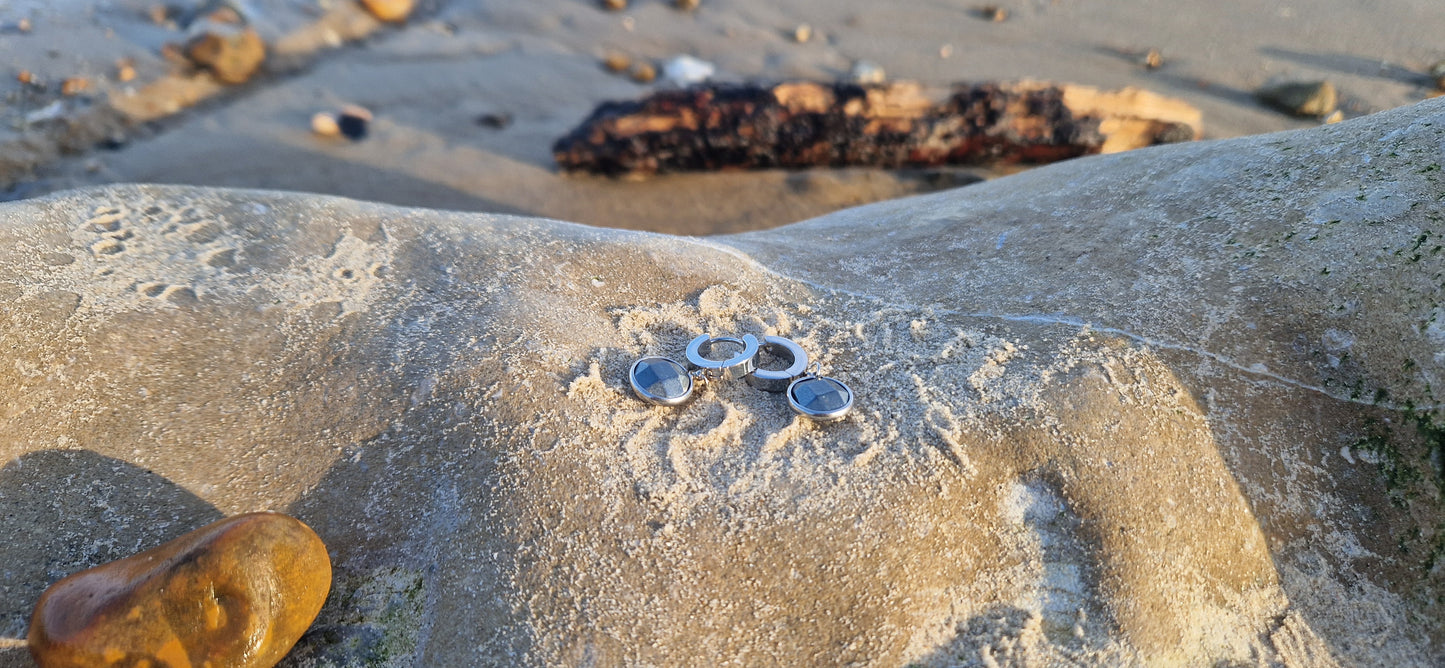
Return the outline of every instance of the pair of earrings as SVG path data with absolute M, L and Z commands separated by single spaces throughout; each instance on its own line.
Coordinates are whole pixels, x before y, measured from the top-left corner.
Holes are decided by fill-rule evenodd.
M 697 386 L 709 382 L 742 378 L 755 388 L 770 392 L 785 392 L 789 404 L 796 413 L 816 421 L 829 422 L 842 419 L 853 406 L 853 392 L 847 385 L 838 380 L 817 375 L 818 364 L 809 369 L 809 357 L 799 344 L 783 337 L 766 336 L 761 344 L 751 333 L 742 337 L 714 337 L 704 334 L 692 340 L 686 351 L 688 367 L 667 357 L 655 356 L 644 357 L 634 362 L 629 372 L 631 386 L 639 398 L 655 405 L 676 406 L 688 402 Z M 742 346 L 742 350 L 726 359 L 708 357 L 719 342 Z M 759 368 L 758 360 L 764 352 L 786 363 L 786 368 L 778 370 Z

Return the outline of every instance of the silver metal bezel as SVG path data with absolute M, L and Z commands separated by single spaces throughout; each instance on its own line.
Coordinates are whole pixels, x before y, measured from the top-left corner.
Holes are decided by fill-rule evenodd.
M 756 337 L 748 333 L 741 338 L 701 335 L 692 340 L 686 350 L 687 361 L 695 368 L 703 369 L 709 378 L 737 379 L 753 372 L 759 347 Z M 705 357 L 702 350 L 706 346 L 711 353 L 711 345 L 716 342 L 728 342 L 743 345 L 743 350 L 727 360 L 716 360 Z
M 655 356 L 647 356 L 639 359 L 632 364 L 628 373 L 629 383 L 637 396 L 641 399 L 651 404 L 665 406 L 677 406 L 688 402 L 692 397 L 696 388 L 696 383 L 686 367 L 680 363 L 667 357 Z M 679 397 L 666 397 L 653 394 L 639 385 L 635 378 L 635 374 L 639 366 L 646 362 L 663 361 L 675 365 L 687 379 L 687 390 Z
M 755 370 L 744 379 L 753 387 L 770 392 L 783 392 L 789 388 L 793 380 L 807 372 L 809 359 L 806 351 L 798 344 L 784 337 L 766 336 L 759 350 L 758 357 L 766 350 L 781 358 L 790 358 L 791 362 L 787 368 L 780 370 L 761 369 L 754 361 Z
M 818 422 L 833 422 L 843 419 L 852 408 L 854 404 L 854 392 L 847 384 L 834 378 L 824 377 L 809 374 L 794 379 L 787 387 L 786 396 L 790 406 L 797 414 Z M 846 392 L 847 400 L 843 406 L 829 411 L 816 411 L 805 408 L 799 404 L 794 395 L 794 389 L 800 383 L 809 380 L 823 380 L 837 383 Z

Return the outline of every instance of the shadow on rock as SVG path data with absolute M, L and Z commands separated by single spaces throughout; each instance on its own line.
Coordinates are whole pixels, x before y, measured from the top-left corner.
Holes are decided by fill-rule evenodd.
M 132 464 L 84 450 L 45 450 L 28 453 L 9 462 L 0 471 L 0 516 L 4 516 L 7 539 L 0 542 L 0 640 L 25 638 L 30 614 L 44 589 L 64 576 L 146 550 L 221 518 L 222 514 L 207 502 L 161 476 Z M 0 647 L 0 666 L 30 665 L 28 651 L 23 647 Z

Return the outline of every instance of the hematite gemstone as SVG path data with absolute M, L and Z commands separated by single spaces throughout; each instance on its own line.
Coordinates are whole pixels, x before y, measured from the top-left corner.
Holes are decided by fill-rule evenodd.
M 800 406 L 808 411 L 819 413 L 827 413 L 838 410 L 848 405 L 851 399 L 850 392 L 843 384 L 828 378 L 813 378 L 797 382 L 792 390 L 793 399 Z
M 690 390 L 691 381 L 686 370 L 677 363 L 666 358 L 655 357 L 641 359 L 633 370 L 633 384 L 655 398 L 665 400 L 675 400 L 686 396 Z

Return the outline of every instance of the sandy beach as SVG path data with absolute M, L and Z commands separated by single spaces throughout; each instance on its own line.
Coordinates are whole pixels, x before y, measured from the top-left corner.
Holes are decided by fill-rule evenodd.
M 229 2 L 270 44 L 267 63 L 248 83 L 225 87 L 161 54 L 166 44 L 181 44 L 198 29 L 182 27 L 200 3 L 165 6 L 146 0 L 0 1 L 0 59 L 8 70 L 0 85 L 5 100 L 0 181 L 9 200 L 72 187 L 117 182 L 148 182 L 308 191 L 404 205 L 542 216 L 597 225 L 685 234 L 729 233 L 781 225 L 857 204 L 954 186 L 1001 170 L 962 168 L 897 171 L 865 168 L 690 174 L 631 180 L 559 173 L 549 147 L 603 101 L 639 98 L 666 83 L 640 84 L 601 67 L 608 54 L 653 64 L 684 54 L 712 63 L 720 81 L 835 80 L 861 59 L 881 65 L 888 77 L 939 85 L 962 81 L 1038 80 L 1112 88 L 1133 86 L 1184 100 L 1202 110 L 1206 139 L 1308 127 L 1321 121 L 1288 116 L 1258 103 L 1253 91 L 1275 80 L 1329 80 L 1339 89 L 1342 117 L 1349 118 L 1418 101 L 1432 94 L 1434 81 L 1424 73 L 1445 54 L 1439 43 L 1445 17 L 1433 0 L 1186 3 L 1142 0 L 1103 3 L 1066 0 L 995 3 L 1007 16 L 996 22 L 969 2 L 913 2 L 708 0 L 689 12 L 661 0 L 641 0 L 615 12 L 589 0 L 421 2 L 406 24 L 380 24 L 346 2 L 262 1 Z M 365 141 L 317 138 L 309 126 L 313 114 L 359 104 L 376 115 Z M 84 78 L 84 90 L 66 97 L 59 89 L 66 78 Z M 41 79 L 42 88 L 18 82 L 21 71 Z M 1143 65 L 1150 49 L 1163 58 L 1157 69 Z M 117 62 L 132 66 L 135 78 L 122 82 Z M 112 107 L 146 121 L 118 120 Z

